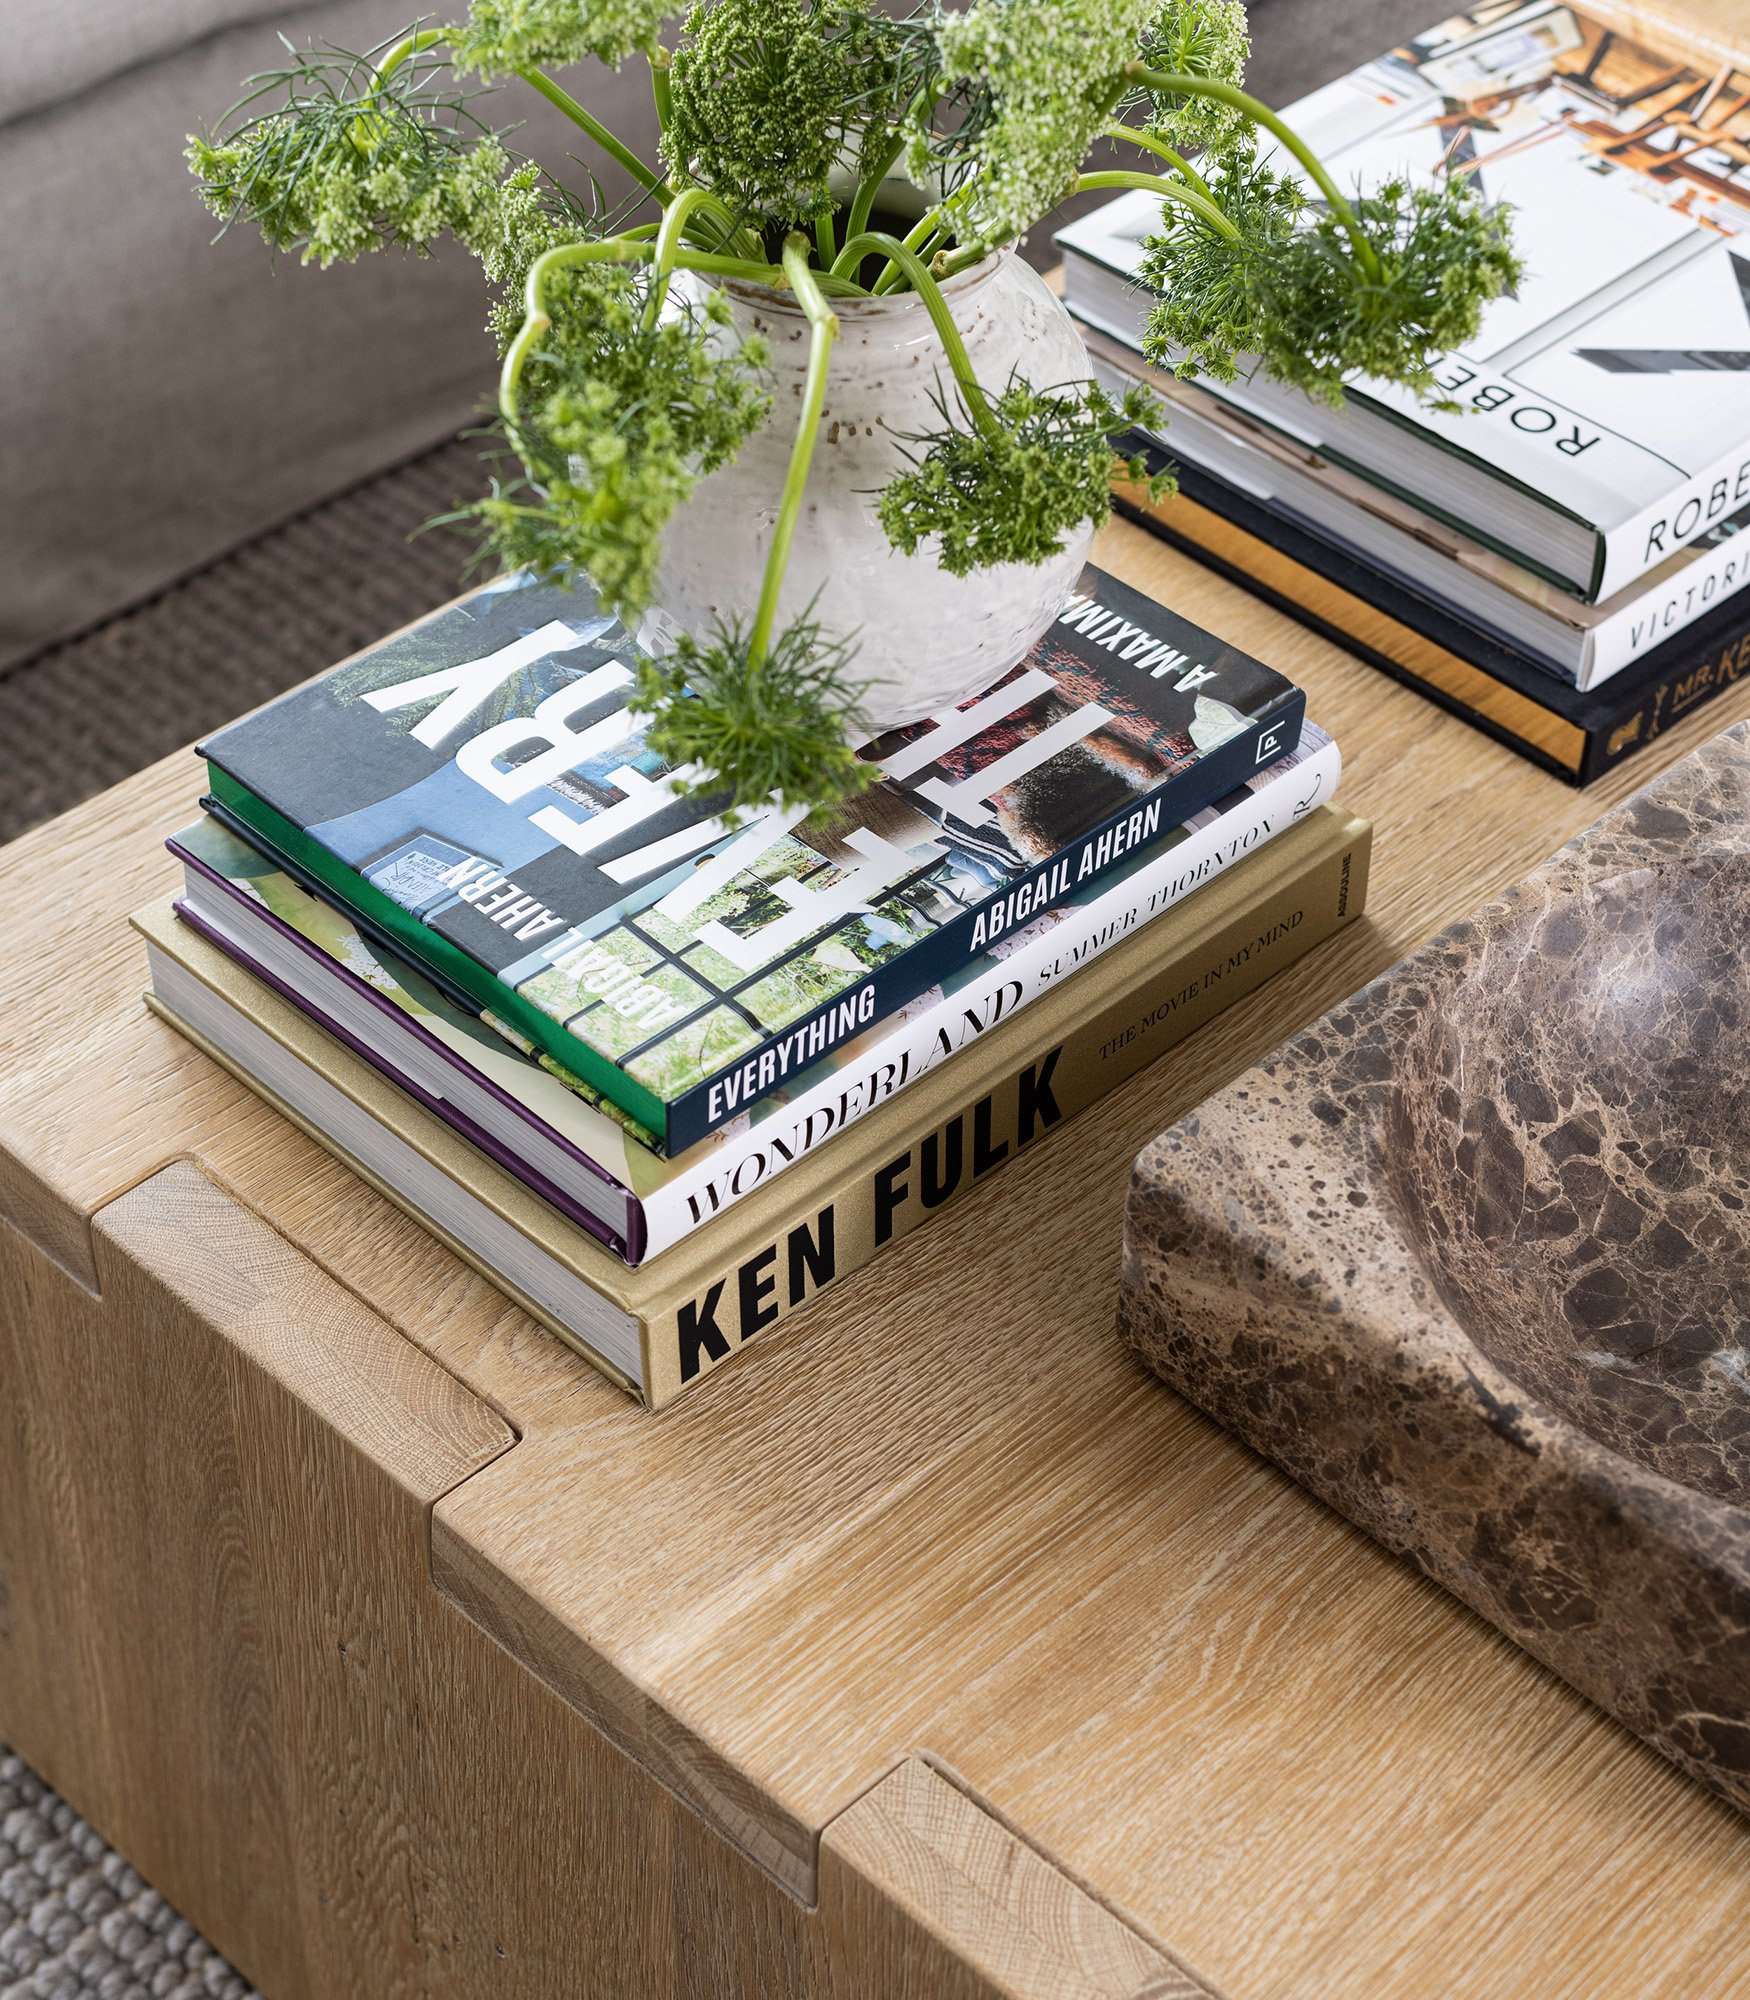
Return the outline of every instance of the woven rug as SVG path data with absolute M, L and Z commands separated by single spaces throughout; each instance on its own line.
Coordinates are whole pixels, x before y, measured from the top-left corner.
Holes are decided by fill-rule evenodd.
M 252 1988 L 79 1816 L 0 1745 L 0 2000 L 260 2000 Z
M 445 601 L 463 587 L 469 544 L 449 529 L 416 534 L 423 523 L 483 489 L 478 442 L 454 439 L 234 551 L 123 616 L 16 666 L 0 680 L 0 842 L 124 778 Z M 198 772 L 190 759 L 190 804 L 198 793 Z

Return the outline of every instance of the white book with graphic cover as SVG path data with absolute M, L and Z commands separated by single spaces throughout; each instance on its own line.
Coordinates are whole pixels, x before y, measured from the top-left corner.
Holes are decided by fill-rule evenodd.
M 1457 412 L 1442 411 L 1410 390 L 1363 377 L 1334 411 L 1258 373 L 1212 390 L 1594 601 L 1614 595 L 1750 501 L 1750 55 L 1735 60 L 1607 1 L 1532 0 L 1473 8 L 1288 107 L 1283 114 L 1323 158 L 1339 185 L 1372 186 L 1403 170 L 1425 178 L 1463 175 L 1510 209 L 1525 280 L 1487 309 L 1477 338 L 1436 371 Z M 1149 303 L 1134 287 L 1142 240 L 1157 226 L 1153 197 L 1129 194 L 1062 232 L 1067 298 L 1077 312 L 1134 346 Z

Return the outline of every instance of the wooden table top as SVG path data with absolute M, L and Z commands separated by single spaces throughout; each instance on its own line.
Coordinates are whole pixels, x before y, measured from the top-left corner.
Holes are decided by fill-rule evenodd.
M 179 756 L 13 845 L 0 865 L 0 1212 L 90 1283 L 92 1219 L 117 1193 L 186 1157 L 382 1314 L 515 1426 L 519 1443 L 438 1501 L 432 1522 L 435 1578 L 502 1641 L 805 1899 L 821 1829 L 909 1753 L 930 1757 L 1036 1846 L 1236 2000 L 1275 1995 L 1721 1996 L 1750 1990 L 1750 1828 L 1463 1609 L 1213 1428 L 1131 1361 L 1112 1329 L 1127 1164 L 1146 1138 L 1375 972 L 1509 883 L 1677 756 L 1750 711 L 1750 682 L 1579 795 L 1132 527 L 1113 525 L 1096 556 L 1126 579 L 1299 679 L 1347 754 L 1346 802 L 1378 823 L 1369 916 L 653 1419 L 143 1009 L 144 959 L 125 914 L 175 884 L 160 838 L 193 814 L 200 769 Z

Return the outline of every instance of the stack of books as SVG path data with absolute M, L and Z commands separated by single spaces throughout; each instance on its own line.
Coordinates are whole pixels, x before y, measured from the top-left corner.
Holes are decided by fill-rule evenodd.
M 185 872 L 182 895 L 134 918 L 149 943 L 153 1007 L 626 1387 L 658 1406 L 1361 912 L 1370 829 L 1332 808 L 1340 756 L 1283 677 L 1092 569 L 1029 659 L 977 697 L 863 747 L 881 776 L 849 805 L 813 817 L 777 808 L 729 825 L 654 756 L 627 705 L 633 641 L 583 598 L 512 576 L 487 586 L 220 732 L 207 743 L 205 816 L 169 841 Z
M 1455 17 L 1286 110 L 1341 185 L 1372 186 L 1393 175 L 1464 177 L 1510 208 L 1526 278 L 1487 310 L 1477 339 L 1438 368 L 1439 401 L 1362 378 L 1333 410 L 1256 372 L 1226 384 L 1148 366 L 1140 342 L 1152 301 L 1136 279 L 1142 241 L 1158 224 L 1149 195 L 1126 194 L 1061 232 L 1065 295 L 1108 382 L 1146 381 L 1168 403 L 1168 435 L 1137 442 L 1181 467 L 1181 494 L 1151 510 L 1142 494 L 1120 494 L 1164 532 L 1356 652 L 1576 783 L 1584 784 L 1750 670 L 1750 61 L 1615 0 L 1498 2 Z

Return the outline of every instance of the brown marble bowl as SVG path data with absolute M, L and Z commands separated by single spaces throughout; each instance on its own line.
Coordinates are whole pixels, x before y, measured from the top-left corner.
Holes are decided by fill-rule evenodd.
M 1121 1331 L 1164 1379 L 1317 1494 L 1431 1575 L 1702 1782 L 1750 1812 L 1750 725 L 1737 726 L 1648 786 L 1486 910 L 1429 943 L 1154 1142 L 1137 1160 L 1127 1215 Z

